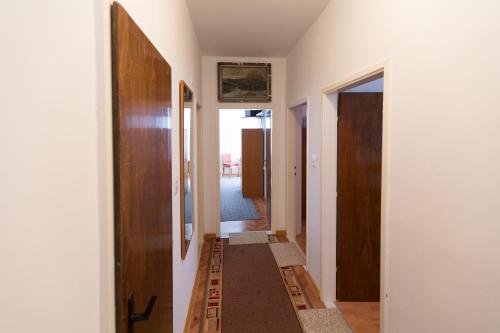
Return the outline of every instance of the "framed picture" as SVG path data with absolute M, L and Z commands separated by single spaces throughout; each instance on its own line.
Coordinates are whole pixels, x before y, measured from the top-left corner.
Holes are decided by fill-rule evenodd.
M 271 102 L 271 63 L 226 63 L 222 62 L 218 64 L 218 98 L 220 102 Z

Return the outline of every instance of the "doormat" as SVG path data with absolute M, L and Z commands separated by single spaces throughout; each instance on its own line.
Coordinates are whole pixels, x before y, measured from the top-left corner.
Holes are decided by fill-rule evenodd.
M 233 233 L 229 233 L 229 245 L 255 244 L 262 243 L 268 243 L 269 241 L 268 236 L 266 231 L 247 231 L 249 232 Z
M 205 303 L 203 312 L 204 318 L 202 328 L 202 332 L 207 333 L 221 333 L 222 315 L 222 281 L 223 259 L 223 243 L 221 238 L 216 238 L 212 240 L 210 253 L 207 284 L 205 290 Z
M 302 324 L 304 333 L 352 333 L 352 330 L 344 319 L 337 307 L 332 309 L 312 309 L 299 311 L 298 315 Z
M 305 258 L 303 255 L 294 243 L 288 242 L 283 242 L 281 243 L 273 243 L 269 244 L 269 245 L 279 267 L 292 266 L 299 266 L 307 264 Z

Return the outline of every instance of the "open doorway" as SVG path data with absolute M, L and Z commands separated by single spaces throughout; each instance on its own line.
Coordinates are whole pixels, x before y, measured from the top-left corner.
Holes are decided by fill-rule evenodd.
M 272 111 L 268 109 L 251 110 L 237 109 L 219 109 L 219 118 L 220 186 L 220 211 L 221 233 L 224 237 L 233 232 L 256 231 L 266 231 L 271 230 L 271 203 L 272 181 L 271 169 L 272 157 L 271 146 L 272 136 L 271 119 Z
M 307 129 L 307 104 L 303 104 L 296 108 L 294 112 L 296 113 L 296 125 L 297 129 L 296 134 L 296 190 L 297 188 L 296 195 L 296 243 L 305 255 L 307 252 L 307 229 L 306 225 L 307 197 Z
M 360 319 L 370 323 L 372 332 L 379 332 L 381 283 L 381 217 L 382 173 L 382 143 L 383 77 L 379 75 L 338 91 L 337 112 L 337 197 L 336 289 L 337 305 L 345 312 L 348 322 L 350 314 L 359 323 Z
M 288 109 L 287 120 L 287 167 L 288 171 L 287 188 L 287 234 L 290 240 L 295 242 L 304 255 L 307 255 L 307 183 L 308 161 L 308 106 L 307 102 L 303 102 Z

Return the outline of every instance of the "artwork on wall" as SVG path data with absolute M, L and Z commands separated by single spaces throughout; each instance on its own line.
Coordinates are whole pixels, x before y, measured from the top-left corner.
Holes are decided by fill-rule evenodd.
M 271 63 L 234 63 L 220 62 L 218 65 L 218 98 L 220 102 L 271 102 Z

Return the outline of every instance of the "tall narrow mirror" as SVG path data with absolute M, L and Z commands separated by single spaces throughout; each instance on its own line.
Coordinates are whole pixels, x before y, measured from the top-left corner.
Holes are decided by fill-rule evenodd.
M 180 189 L 181 223 L 181 249 L 182 259 L 185 259 L 193 233 L 193 209 L 192 205 L 193 201 L 193 183 L 192 179 L 193 171 L 192 157 L 193 153 L 192 141 L 193 133 L 192 126 L 194 102 L 193 93 L 184 81 L 180 81 L 180 146 L 180 174 L 181 184 Z

